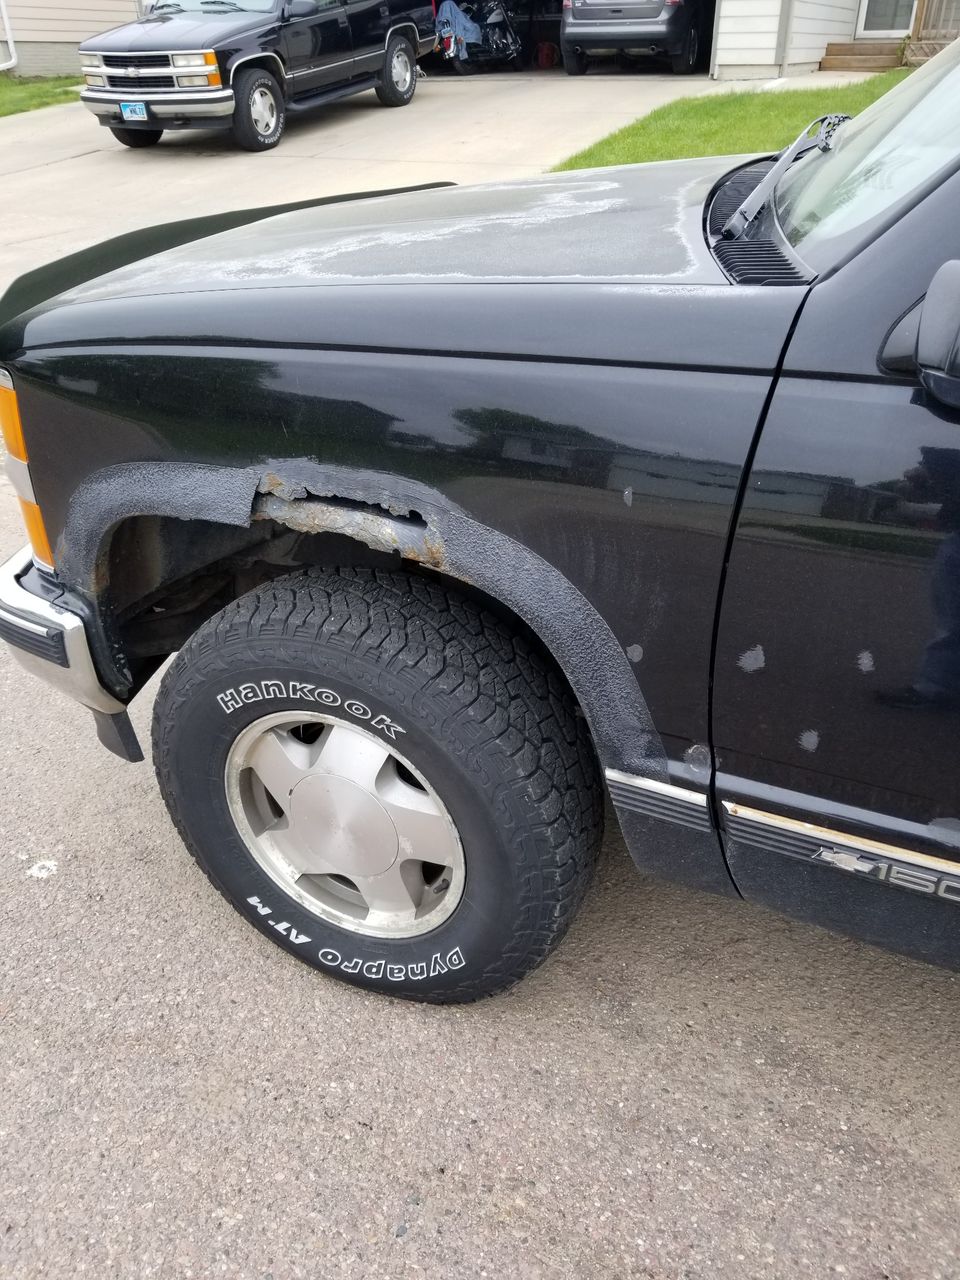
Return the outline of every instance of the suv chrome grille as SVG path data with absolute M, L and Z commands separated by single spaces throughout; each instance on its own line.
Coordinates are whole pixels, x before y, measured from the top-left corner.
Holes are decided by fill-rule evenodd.
M 171 55 L 167 53 L 157 53 L 139 54 L 132 53 L 128 54 L 102 54 L 102 62 L 107 69 L 116 68 L 120 69 L 133 68 L 141 69 L 148 68 L 169 68 L 171 64 Z
M 107 87 L 117 90 L 136 91 L 171 89 L 176 88 L 173 75 L 150 75 L 134 77 L 123 75 L 116 75 L 107 73 Z

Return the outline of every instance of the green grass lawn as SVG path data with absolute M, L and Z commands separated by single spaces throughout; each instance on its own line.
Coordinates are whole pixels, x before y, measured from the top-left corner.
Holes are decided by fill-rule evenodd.
M 77 99 L 76 90 L 81 77 L 31 77 L 17 78 L 7 74 L 0 74 L 0 117 Z
M 776 151 L 791 142 L 810 121 L 831 111 L 855 115 L 907 75 L 907 70 L 893 70 L 855 84 L 834 88 L 738 92 L 683 99 L 658 109 L 557 165 L 558 170 L 585 168 L 702 156 Z

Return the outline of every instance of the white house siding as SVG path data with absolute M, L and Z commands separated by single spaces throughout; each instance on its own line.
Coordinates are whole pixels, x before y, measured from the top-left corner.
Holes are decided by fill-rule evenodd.
M 855 34 L 858 0 L 792 0 L 732 0 L 718 0 L 715 24 L 712 74 L 719 79 L 768 78 L 815 69 L 823 55 L 827 41 L 851 41 Z
M 19 60 L 16 72 L 21 75 L 70 73 L 78 72 L 77 45 L 90 36 L 128 21 L 136 16 L 135 0 L 7 0 L 8 17 Z
M 854 40 L 859 6 L 856 0 L 795 0 L 790 26 L 787 74 L 813 70 L 817 68 L 829 42 L 848 42 Z
M 766 77 L 776 74 L 775 70 L 781 9 L 780 0 L 717 0 L 713 54 L 713 74 L 720 79 Z

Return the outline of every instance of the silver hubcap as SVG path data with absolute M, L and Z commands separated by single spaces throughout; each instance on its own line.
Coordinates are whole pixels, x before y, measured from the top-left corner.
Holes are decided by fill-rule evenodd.
M 391 63 L 391 77 L 394 85 L 399 93 L 406 93 L 412 81 L 413 70 L 410 58 L 406 50 L 401 47 L 395 51 Z
M 277 106 L 273 94 L 267 88 L 259 87 L 253 91 L 250 103 L 251 117 L 255 127 L 261 135 L 268 136 L 274 131 L 277 120 Z
M 410 937 L 432 930 L 451 915 L 462 897 L 465 879 L 464 855 L 456 827 L 435 791 L 395 748 L 359 726 L 318 712 L 283 713 L 262 717 L 238 736 L 227 759 L 225 782 L 230 813 L 251 854 L 271 879 L 307 910 L 343 928 L 375 937 Z

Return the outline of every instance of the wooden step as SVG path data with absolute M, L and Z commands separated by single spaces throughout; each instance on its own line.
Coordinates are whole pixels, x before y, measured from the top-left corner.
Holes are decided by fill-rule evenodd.
M 858 56 L 880 57 L 887 56 L 898 57 L 900 50 L 900 42 L 895 40 L 859 40 L 852 42 L 834 42 L 828 43 L 825 52 L 825 57 L 846 56 Z
M 820 69 L 826 71 L 838 71 L 842 70 L 857 71 L 882 71 L 896 68 L 901 64 L 896 56 L 883 57 L 858 55 L 856 56 L 825 56 L 820 63 Z

